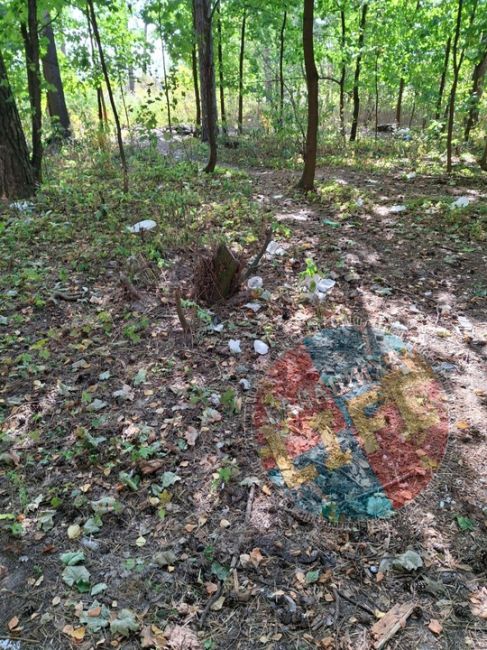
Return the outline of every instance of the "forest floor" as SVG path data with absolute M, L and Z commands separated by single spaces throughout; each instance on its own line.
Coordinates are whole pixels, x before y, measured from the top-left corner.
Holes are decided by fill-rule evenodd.
M 323 146 L 315 193 L 304 196 L 294 189 L 300 174 L 291 163 L 283 170 L 278 146 L 250 141 L 235 150 L 223 150 L 224 162 L 213 177 L 202 174 L 185 149 L 178 162 L 148 150 L 131 150 L 131 192 L 122 194 L 116 158 L 75 147 L 48 158 L 46 184 L 31 205 L 0 209 L 0 649 L 67 648 L 273 649 L 329 648 L 358 650 L 376 647 L 430 650 L 457 648 L 487 649 L 487 444 L 485 423 L 487 419 L 487 191 L 471 160 L 459 161 L 452 180 L 440 173 L 439 162 L 402 144 L 372 143 L 339 152 Z M 415 348 L 434 372 L 448 422 L 449 438 L 443 462 L 420 495 L 388 519 L 334 520 L 311 516 L 292 501 L 293 491 L 278 487 L 264 467 L 254 416 L 260 387 L 276 361 L 324 328 L 367 328 L 395 334 Z M 271 224 L 279 250 L 263 257 L 255 274 L 262 278 L 263 289 L 241 291 L 230 301 L 209 311 L 189 300 L 182 302 L 193 331 L 185 340 L 174 304 L 174 288 L 190 296 L 194 265 L 204 247 L 222 239 L 246 261 L 255 257 Z M 315 273 L 336 283 L 319 306 L 308 301 L 305 283 Z M 143 219 L 155 219 L 158 227 L 137 235 L 126 228 Z M 253 351 L 256 338 L 270 346 L 267 355 Z M 229 339 L 240 340 L 241 353 L 230 352 Z

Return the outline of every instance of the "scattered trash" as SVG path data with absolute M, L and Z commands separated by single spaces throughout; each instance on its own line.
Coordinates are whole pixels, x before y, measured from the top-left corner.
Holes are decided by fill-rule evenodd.
M 34 209 L 34 203 L 27 201 L 15 201 L 17 202 L 12 202 L 9 207 L 11 209 L 20 213 L 31 213 Z
M 308 299 L 313 303 L 319 303 L 325 300 L 327 295 L 336 284 L 334 280 L 328 278 L 326 279 L 321 278 L 321 276 L 316 274 L 312 277 L 307 277 L 306 284 L 309 290 Z
M 230 352 L 233 354 L 239 354 L 241 353 L 240 340 L 230 339 L 228 344 L 229 346 Z
M 260 340 L 255 340 L 254 343 L 254 349 L 256 353 L 261 355 L 265 355 L 267 354 L 269 350 L 269 346 L 267 344 Z
M 470 198 L 465 196 L 460 196 L 457 200 L 453 202 L 450 206 L 451 209 L 462 208 L 464 208 L 468 206 L 470 202 Z
M 416 172 L 410 172 L 406 174 L 406 179 L 409 180 L 414 180 L 412 179 L 416 178 Z
M 144 220 L 137 223 L 132 226 L 128 226 L 127 228 L 129 232 L 136 234 L 141 232 L 148 231 L 152 230 L 157 227 L 157 223 L 153 220 Z
M 398 332 L 403 333 L 408 331 L 408 327 L 398 321 L 396 321 L 391 324 L 391 329 L 394 331 Z
M 0 315 L 0 325 L 5 326 L 9 325 L 8 324 L 8 318 L 4 316 Z
M 326 219 L 325 219 L 321 222 L 325 225 L 327 225 L 334 228 L 340 227 L 341 225 L 340 223 L 332 220 Z
M 281 246 L 275 241 L 271 241 L 268 245 L 266 249 L 266 253 L 273 257 L 275 255 L 279 256 L 283 255 L 285 252 L 284 248 Z
M 398 205 L 394 205 L 390 207 L 389 212 L 394 213 L 399 213 L 403 212 L 407 210 L 407 208 L 405 205 L 399 204 Z
M 243 378 L 239 381 L 239 384 L 242 388 L 242 390 L 246 391 L 250 390 L 251 386 L 250 382 L 247 379 Z
M 360 196 L 355 202 L 357 207 L 363 207 L 364 203 L 364 201 Z
M 464 329 L 469 331 L 473 330 L 473 325 L 471 321 L 467 318 L 462 316 L 458 316 L 458 322 L 460 326 Z
M 243 306 L 245 307 L 256 313 L 262 308 L 262 305 L 258 302 L 251 302 L 247 303 Z
M 249 278 L 247 282 L 247 285 L 249 289 L 258 289 L 262 288 L 263 284 L 263 281 L 262 277 L 258 276 L 254 276 L 250 278 Z

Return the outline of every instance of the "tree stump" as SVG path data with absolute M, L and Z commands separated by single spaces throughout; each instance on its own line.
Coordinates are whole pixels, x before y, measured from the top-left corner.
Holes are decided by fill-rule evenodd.
M 214 254 L 205 256 L 199 261 L 195 269 L 194 284 L 194 295 L 195 299 L 203 302 L 208 305 L 212 305 L 220 301 L 228 299 L 238 291 L 241 283 L 241 277 L 242 263 L 228 248 L 225 244 L 220 244 Z

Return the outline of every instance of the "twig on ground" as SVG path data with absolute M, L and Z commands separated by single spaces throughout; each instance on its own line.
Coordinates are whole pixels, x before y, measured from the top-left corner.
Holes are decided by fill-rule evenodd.
M 272 229 L 270 228 L 266 231 L 265 240 L 261 249 L 254 259 L 250 264 L 247 269 L 244 275 L 244 280 L 248 279 L 250 275 L 256 271 L 260 262 L 260 261 L 266 252 L 268 246 L 272 238 Z
M 191 336 L 192 332 L 191 326 L 185 316 L 181 300 L 181 293 L 179 288 L 175 288 L 174 293 L 174 297 L 177 315 L 184 333 L 185 337 Z
M 375 618 L 376 618 L 376 613 L 372 609 L 367 606 L 360 603 L 347 596 L 342 592 L 337 589 L 336 590 L 336 594 L 351 604 L 361 609 Z

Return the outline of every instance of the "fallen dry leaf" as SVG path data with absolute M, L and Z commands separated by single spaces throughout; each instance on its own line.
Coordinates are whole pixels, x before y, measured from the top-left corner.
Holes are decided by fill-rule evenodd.
M 167 647 L 173 650 L 202 650 L 202 647 L 197 637 L 195 632 L 190 629 L 190 628 L 178 625 L 174 625 L 165 629 L 164 634 L 167 640 Z
M 62 631 L 67 635 L 76 640 L 83 640 L 85 636 L 86 631 L 84 627 L 79 627 L 75 628 L 71 625 L 65 625 Z
M 15 630 L 15 628 L 17 628 L 19 624 L 19 618 L 16 616 L 15 616 L 9 620 L 8 623 L 8 629 L 11 631 Z
M 438 635 L 442 633 L 443 628 L 440 622 L 436 619 L 431 619 L 428 625 L 429 630 L 435 634 L 436 635 Z

